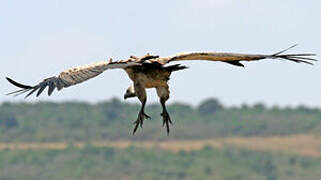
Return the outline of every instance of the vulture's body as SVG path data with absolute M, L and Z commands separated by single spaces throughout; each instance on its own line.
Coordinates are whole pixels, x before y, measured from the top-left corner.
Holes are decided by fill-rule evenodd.
M 142 104 L 141 109 L 135 122 L 135 127 L 133 132 L 135 133 L 139 125 L 142 127 L 144 119 L 149 118 L 149 116 L 145 114 L 144 109 L 146 102 L 146 88 L 155 88 L 159 97 L 163 110 L 161 114 L 163 118 L 163 125 L 166 125 L 167 135 L 169 132 L 169 123 L 173 124 L 166 109 L 165 103 L 169 98 L 169 90 L 168 81 L 172 72 L 184 69 L 187 67 L 177 64 L 166 66 L 166 64 L 176 61 L 200 60 L 213 61 L 219 61 L 238 66 L 244 66 L 239 61 L 254 61 L 264 59 L 282 59 L 300 63 L 313 64 L 309 61 L 317 61 L 309 56 L 316 56 L 313 54 L 282 54 L 290 48 L 271 55 L 262 55 L 227 53 L 205 52 L 200 52 L 182 53 L 166 57 L 153 56 L 148 54 L 141 57 L 132 56 L 128 59 L 113 62 L 112 60 L 100 62 L 89 65 L 81 66 L 64 71 L 57 76 L 52 77 L 45 79 L 35 86 L 32 86 L 21 84 L 7 77 L 8 81 L 21 89 L 8 94 L 18 95 L 29 92 L 25 97 L 27 97 L 37 91 L 36 96 L 39 96 L 48 85 L 48 95 L 51 95 L 56 87 L 59 91 L 64 88 L 80 83 L 96 76 L 109 69 L 124 69 L 133 83 L 127 90 L 123 98 L 137 97 Z
M 146 88 L 166 87 L 167 86 L 167 82 L 173 70 L 171 67 L 172 66 L 166 67 L 154 65 L 148 65 L 144 64 L 146 65 L 135 67 L 131 67 L 125 68 L 125 70 L 129 77 L 134 83 L 135 81 L 139 83 Z
M 136 97 L 142 102 L 142 106 L 141 111 L 139 114 L 138 120 L 136 121 L 136 125 L 134 129 L 134 133 L 136 131 L 139 124 L 140 124 L 142 128 L 143 123 L 143 119 L 150 117 L 144 113 L 144 108 L 146 101 L 146 90 L 144 89 L 151 88 L 155 88 L 157 92 L 158 97 L 160 98 L 160 102 L 164 111 L 160 114 L 163 118 L 163 124 L 166 124 L 168 134 L 169 132 L 169 124 L 167 123 L 172 123 L 170 117 L 167 112 L 166 108 L 165 103 L 169 98 L 170 91 L 169 90 L 168 81 L 172 72 L 180 70 L 187 68 L 178 64 L 170 66 L 164 67 L 163 65 L 156 63 L 146 63 L 141 66 L 137 66 L 129 67 L 124 69 L 130 78 L 133 82 L 133 86 L 131 86 L 124 96 L 124 100 L 125 98 L 138 96 Z

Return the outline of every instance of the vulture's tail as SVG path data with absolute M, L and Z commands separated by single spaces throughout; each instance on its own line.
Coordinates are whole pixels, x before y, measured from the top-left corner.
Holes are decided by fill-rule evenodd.
M 186 69 L 189 67 L 178 64 L 174 64 L 176 65 L 172 65 L 164 67 L 167 71 L 172 72 L 181 70 Z

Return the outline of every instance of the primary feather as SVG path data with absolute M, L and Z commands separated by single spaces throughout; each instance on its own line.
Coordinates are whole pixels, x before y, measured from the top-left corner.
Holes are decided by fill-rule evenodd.
M 162 64 L 164 64 L 176 61 L 196 60 L 217 61 L 223 62 L 238 66 L 243 66 L 241 67 L 245 66 L 239 62 L 241 61 L 254 61 L 271 58 L 272 59 L 282 59 L 292 61 L 298 63 L 304 63 L 312 65 L 313 63 L 310 61 L 315 61 L 317 60 L 309 57 L 314 56 L 316 55 L 314 54 L 309 53 L 295 54 L 283 54 L 283 53 L 292 48 L 296 46 L 297 45 L 295 45 L 283 50 L 278 52 L 271 55 L 251 54 L 231 53 L 209 52 L 193 52 L 181 53 L 171 56 L 155 59 L 152 61 L 156 61 Z

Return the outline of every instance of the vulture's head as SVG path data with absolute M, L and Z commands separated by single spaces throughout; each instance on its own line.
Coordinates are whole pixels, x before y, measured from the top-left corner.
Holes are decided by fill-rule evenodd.
M 126 100 L 128 98 L 136 97 L 135 89 L 133 85 L 132 85 L 127 88 L 129 89 L 127 89 L 125 94 L 124 95 L 124 99 Z

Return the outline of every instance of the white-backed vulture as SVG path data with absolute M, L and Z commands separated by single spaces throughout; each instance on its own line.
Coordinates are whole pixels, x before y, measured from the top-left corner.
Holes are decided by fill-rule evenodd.
M 167 135 L 169 134 L 169 123 L 172 124 L 171 119 L 166 109 L 165 103 L 169 98 L 169 92 L 168 81 L 172 72 L 188 68 L 179 64 L 165 66 L 165 64 L 176 61 L 191 60 L 219 61 L 242 67 L 245 66 L 239 62 L 242 61 L 255 61 L 265 59 L 282 59 L 299 63 L 313 64 L 311 62 L 317 60 L 310 57 L 316 54 L 284 54 L 285 51 L 293 47 L 293 46 L 285 50 L 270 55 L 250 54 L 227 53 L 207 52 L 195 52 L 181 53 L 171 56 L 165 57 L 161 57 L 147 54 L 147 55 L 140 57 L 130 56 L 130 58 L 126 60 L 114 61 L 110 60 L 73 68 L 65 70 L 58 75 L 45 79 L 35 86 L 24 85 L 13 80 L 7 77 L 6 79 L 12 84 L 22 89 L 7 94 L 12 94 L 16 96 L 28 92 L 26 98 L 37 91 L 36 96 L 38 97 L 48 85 L 48 95 L 51 95 L 55 88 L 59 91 L 64 88 L 83 82 L 100 74 L 109 69 L 124 69 L 133 82 L 133 84 L 127 90 L 123 98 L 137 97 L 140 101 L 142 105 L 136 121 L 133 133 L 134 134 L 139 126 L 142 127 L 144 119 L 150 118 L 144 111 L 146 100 L 146 88 L 156 88 L 162 107 L 162 111 L 161 115 L 163 119 L 163 126 L 166 125 Z

